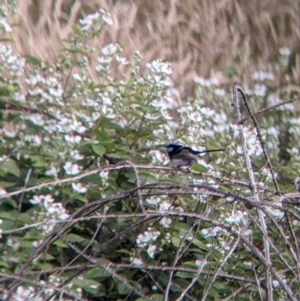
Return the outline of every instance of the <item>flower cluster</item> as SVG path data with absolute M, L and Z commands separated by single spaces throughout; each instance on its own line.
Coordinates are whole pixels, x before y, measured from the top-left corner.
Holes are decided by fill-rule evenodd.
M 55 225 L 57 220 L 66 220 L 69 216 L 69 215 L 64 207 L 62 203 L 56 202 L 54 202 L 54 198 L 50 195 L 34 195 L 32 199 L 28 201 L 31 203 L 31 204 L 41 206 L 39 207 L 43 209 L 38 212 L 38 220 L 43 222 L 43 224 L 41 228 L 45 234 L 49 234 L 53 229 Z M 34 217 L 34 218 L 36 222 L 36 217 Z
M 155 253 L 156 248 L 157 248 L 155 244 L 153 244 L 157 239 L 160 235 L 160 232 L 155 230 L 154 228 L 148 228 L 147 231 L 142 232 L 144 233 L 139 234 L 136 240 L 137 247 L 144 248 L 148 246 L 147 252 L 150 258 L 153 258 Z

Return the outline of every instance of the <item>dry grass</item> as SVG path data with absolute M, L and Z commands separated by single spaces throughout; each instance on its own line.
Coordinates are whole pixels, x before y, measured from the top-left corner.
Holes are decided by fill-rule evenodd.
M 55 61 L 57 50 L 62 44 L 62 40 L 68 37 L 72 31 L 70 27 L 80 18 L 102 7 L 111 13 L 115 25 L 106 28 L 104 34 L 93 43 L 98 49 L 110 42 L 118 42 L 123 49 L 125 56 L 130 57 L 136 49 L 141 51 L 144 63 L 157 58 L 172 62 L 174 72 L 173 77 L 176 86 L 182 96 L 192 95 L 192 79 L 195 75 L 208 76 L 213 75 L 223 81 L 236 81 L 247 83 L 250 73 L 275 60 L 279 47 L 289 47 L 295 51 L 293 63 L 290 70 L 296 81 L 300 80 L 299 63 L 299 40 L 300 20 L 299 1 L 285 0 L 260 0 L 246 1 L 224 0 L 217 1 L 205 0 L 172 0 L 168 1 L 150 0 L 97 0 L 84 1 L 76 0 L 30 0 L 18 2 L 16 21 L 20 26 L 13 31 L 13 38 L 16 48 L 24 54 L 34 55 L 46 60 Z M 229 79 L 227 72 L 229 67 L 235 68 L 238 72 L 234 77 Z

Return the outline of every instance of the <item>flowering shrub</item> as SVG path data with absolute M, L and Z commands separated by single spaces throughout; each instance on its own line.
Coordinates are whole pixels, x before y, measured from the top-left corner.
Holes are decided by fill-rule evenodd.
M 195 78 L 195 96 L 181 105 L 176 98 L 178 93 L 171 79 L 172 71 L 171 65 L 159 59 L 146 63 L 146 73 L 140 73 L 141 55 L 137 50 L 131 59 L 123 57 L 121 45 L 109 43 L 98 49 L 89 48 L 89 40 L 102 33 L 102 29 L 113 24 L 110 14 L 102 10 L 87 16 L 73 26 L 73 35 L 55 64 L 20 55 L 7 43 L 0 44 L 1 98 L 0 216 L 2 237 L 0 261 L 1 275 L 6 286 L 4 297 L 14 300 L 83 299 L 104 300 L 200 300 L 229 299 L 239 295 L 240 300 L 248 300 L 250 294 L 255 300 L 262 292 L 264 273 L 271 273 L 266 279 L 274 286 L 274 294 L 291 296 L 298 290 L 296 266 L 299 253 L 294 233 L 298 224 L 298 208 L 292 208 L 287 214 L 285 199 L 291 200 L 291 196 L 282 196 L 274 183 L 279 181 L 286 190 L 292 191 L 291 181 L 296 177 L 299 166 L 299 146 L 292 143 L 299 140 L 300 132 L 294 129 L 299 125 L 299 118 L 294 115 L 295 105 L 282 106 L 273 115 L 260 118 L 262 129 L 248 122 L 238 123 L 233 116 L 231 85 L 222 85 L 215 79 Z M 225 152 L 202 156 L 190 170 L 177 170 L 169 164 L 165 146 L 171 141 L 177 141 L 199 150 L 225 147 Z M 258 105 L 263 97 L 268 105 L 280 102 L 273 85 L 276 67 L 253 73 L 254 87 L 246 90 L 252 113 L 260 109 Z M 93 71 L 97 73 L 96 81 L 90 74 L 89 56 L 99 55 L 98 62 Z M 260 136 L 263 140 L 271 158 L 272 168 L 267 164 Z M 6 31 L 12 30 L 8 20 L 0 19 L 0 29 Z M 111 68 L 120 68 L 120 78 L 111 78 Z M 280 50 L 280 64 L 285 63 L 288 52 Z M 251 168 L 244 163 L 247 154 L 252 161 Z M 266 272 L 264 267 L 272 264 L 272 270 Z

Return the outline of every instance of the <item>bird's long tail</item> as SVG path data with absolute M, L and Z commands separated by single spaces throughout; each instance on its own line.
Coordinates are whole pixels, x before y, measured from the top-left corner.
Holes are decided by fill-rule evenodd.
M 227 149 L 212 149 L 214 150 L 209 150 L 199 151 L 198 154 L 206 153 L 211 152 L 225 151 Z

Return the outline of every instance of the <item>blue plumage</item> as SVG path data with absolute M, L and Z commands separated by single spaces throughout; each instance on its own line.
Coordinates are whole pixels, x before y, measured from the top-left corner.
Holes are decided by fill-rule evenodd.
M 224 151 L 225 149 L 206 150 L 202 151 L 196 151 L 189 147 L 175 143 L 170 143 L 167 147 L 168 154 L 171 161 L 175 166 L 179 168 L 182 167 L 188 167 L 192 165 L 198 158 L 199 160 L 199 154 L 203 153 L 220 151 Z

